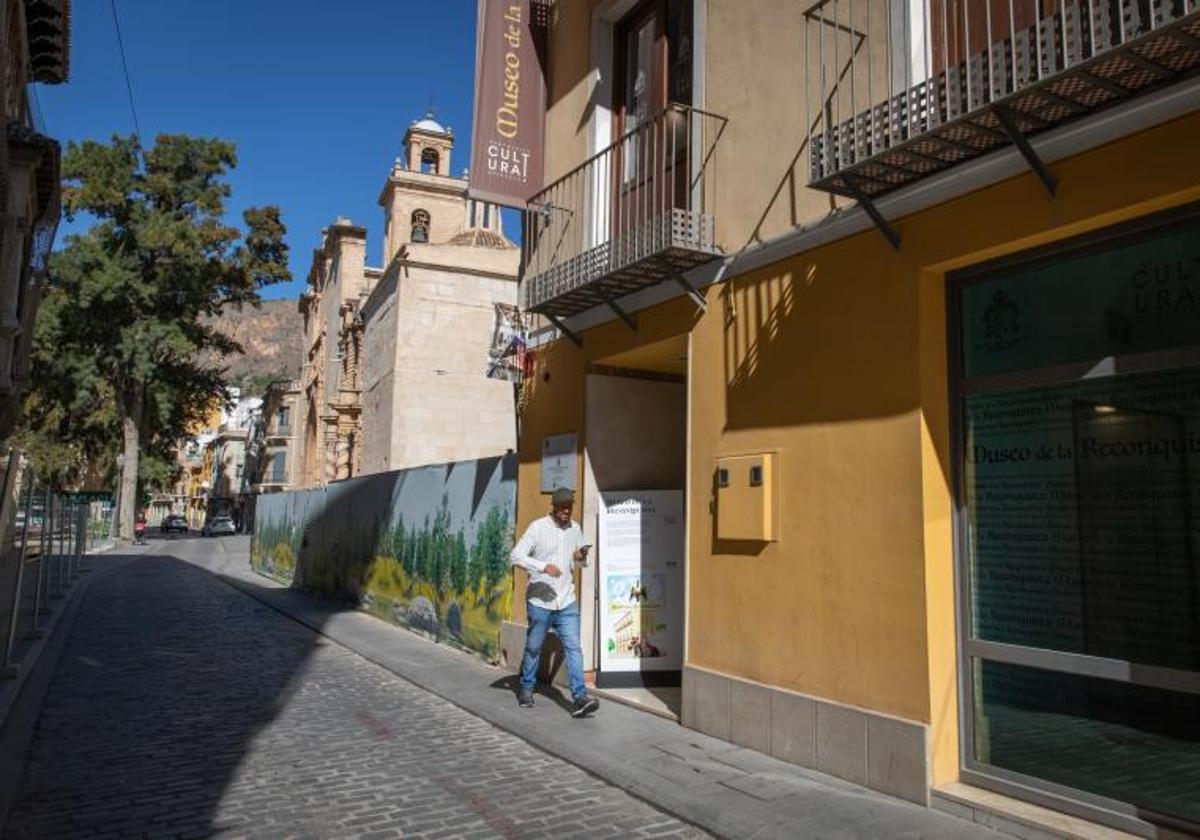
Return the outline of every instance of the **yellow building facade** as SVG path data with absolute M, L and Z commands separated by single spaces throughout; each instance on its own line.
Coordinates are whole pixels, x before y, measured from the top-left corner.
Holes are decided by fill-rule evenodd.
M 538 256 L 536 235 L 527 241 L 524 301 L 540 324 L 521 426 L 519 527 L 543 513 L 546 438 L 576 434 L 577 518 L 594 539 L 604 492 L 679 488 L 685 501 L 685 611 L 679 719 L 686 726 L 916 802 L 968 814 L 995 813 L 1054 833 L 1077 818 L 1148 836 L 1200 827 L 1200 636 L 1200 563 L 1194 547 L 1200 389 L 1200 85 L 1172 74 L 1111 104 L 1004 138 L 985 153 L 922 175 L 865 153 L 867 138 L 832 177 L 812 164 L 808 149 L 832 136 L 803 105 L 804 92 L 835 101 L 811 76 L 819 35 L 791 3 L 698 1 L 694 3 L 561 5 L 548 31 L 547 189 L 581 167 L 610 165 L 598 178 L 618 192 L 590 201 L 591 227 L 577 253 L 603 245 L 618 263 L 623 229 L 595 202 L 619 204 L 680 162 L 704 192 L 703 204 L 680 202 L 678 189 L 648 190 L 667 209 L 711 219 L 712 242 L 701 233 L 683 248 L 710 254 L 681 269 L 655 253 L 542 296 L 538 279 L 570 261 Z M 770 476 L 751 478 L 773 496 L 773 533 L 765 540 L 725 539 L 717 526 L 726 465 L 746 455 L 770 456 Z M 658 71 L 689 75 L 660 82 L 697 138 L 695 159 L 659 149 L 635 151 L 617 126 L 638 128 L 637 89 L 622 82 Z M 599 666 L 601 638 L 592 630 L 597 574 L 586 570 L 579 582 L 589 667 Z M 520 580 L 502 647 L 510 664 L 519 660 L 524 609 Z M 904 184 L 868 195 L 862 165 L 905 170 Z M 864 202 L 806 186 L 844 174 Z M 856 84 L 889 85 L 878 64 L 866 63 Z M 631 178 L 628 160 L 639 153 L 660 168 Z M 933 64 L 955 62 L 932 28 Z M 549 226 L 553 200 L 534 198 L 538 224 Z M 1172 19 L 1190 33 L 1200 22 L 1188 6 Z M 639 31 L 650 33 L 647 72 L 638 63 Z M 845 21 L 867 32 L 865 3 Z M 678 127 L 664 132 L 637 136 L 678 142 Z M 1069 44 L 1059 73 L 1072 68 Z

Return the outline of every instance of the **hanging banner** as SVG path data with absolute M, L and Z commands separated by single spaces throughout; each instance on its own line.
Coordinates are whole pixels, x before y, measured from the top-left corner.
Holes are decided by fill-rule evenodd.
M 469 196 L 474 199 L 524 209 L 529 199 L 542 189 L 546 96 L 545 75 L 542 63 L 547 7 L 544 0 L 478 0 L 474 117 L 469 185 Z
M 596 684 L 604 686 L 672 682 L 662 677 L 677 677 L 682 668 L 684 579 L 684 527 L 682 490 L 607 492 L 600 494 L 598 565 L 600 605 L 600 668 Z

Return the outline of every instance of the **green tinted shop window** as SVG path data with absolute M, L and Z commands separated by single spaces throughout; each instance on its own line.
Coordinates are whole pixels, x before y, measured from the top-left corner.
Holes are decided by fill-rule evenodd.
M 1200 671 L 1200 439 L 1200 369 L 1183 370 L 1081 381 L 1070 385 L 969 396 L 964 403 L 966 443 L 964 468 L 974 636 L 981 639 Z
M 970 378 L 1154 351 L 1198 343 L 1200 326 L 1200 222 L 1193 222 L 1111 248 L 1095 248 L 1054 261 L 1014 268 L 963 288 L 962 305 L 964 376 Z
M 974 755 L 981 762 L 1173 816 L 1200 823 L 1200 696 L 1002 663 L 976 660 L 973 665 L 977 691 Z
M 1063 786 L 1200 826 L 1200 222 L 1194 217 L 1135 229 L 1010 266 L 989 268 L 953 288 L 959 331 L 959 546 L 966 590 L 966 643 L 969 767 L 999 786 L 1018 772 L 1026 785 Z

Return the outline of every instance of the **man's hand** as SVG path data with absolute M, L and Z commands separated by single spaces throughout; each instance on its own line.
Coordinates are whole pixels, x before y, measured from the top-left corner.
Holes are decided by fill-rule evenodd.
M 552 577 L 556 578 L 561 576 L 562 572 L 555 564 L 547 564 L 544 568 L 544 572 Z

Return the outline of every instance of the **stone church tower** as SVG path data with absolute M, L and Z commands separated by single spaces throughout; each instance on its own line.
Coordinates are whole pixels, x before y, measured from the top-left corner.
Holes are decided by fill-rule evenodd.
M 467 198 L 467 177 L 450 175 L 454 134 L 429 116 L 410 125 L 404 139 L 404 155 L 396 161 L 378 199 L 384 210 L 384 273 L 361 309 L 364 326 L 363 405 L 364 471 L 375 472 L 497 455 L 515 447 L 515 422 L 511 383 L 485 378 L 484 369 L 494 324 L 496 304 L 516 306 L 519 248 L 504 236 L 500 208 Z
M 388 266 L 401 245 L 442 244 L 467 231 L 486 230 L 496 235 L 495 244 L 499 247 L 503 238 L 501 213 L 497 206 L 466 199 L 466 178 L 450 175 L 453 134 L 427 115 L 409 127 L 404 139 L 404 155 L 397 158 L 379 197 L 379 203 L 384 209 L 384 231 L 383 266 Z
M 451 175 L 454 134 L 429 116 L 410 124 L 403 141 L 403 154 L 395 160 L 378 199 L 384 211 L 381 269 L 366 265 L 367 229 L 341 216 L 323 231 L 298 308 L 305 319 L 306 355 L 301 384 L 301 432 L 288 459 L 298 464 L 298 486 L 307 488 L 365 473 L 500 454 L 516 446 L 511 385 L 486 378 L 483 373 L 494 321 L 495 303 L 516 305 L 519 248 L 504 237 L 500 208 L 468 199 L 466 177 Z

